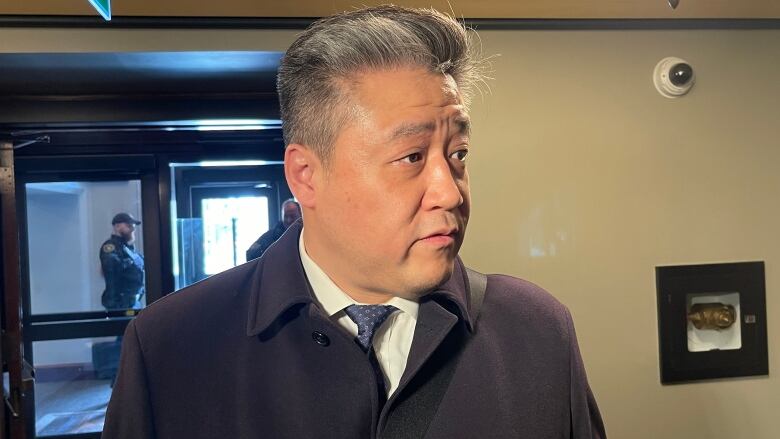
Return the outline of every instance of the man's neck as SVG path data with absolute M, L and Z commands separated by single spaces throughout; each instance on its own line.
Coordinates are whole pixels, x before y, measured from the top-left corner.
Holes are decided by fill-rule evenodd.
M 310 246 L 306 239 L 306 228 L 302 230 L 304 250 L 308 256 L 341 290 L 356 302 L 364 304 L 378 304 L 385 303 L 392 299 L 394 295 L 361 289 L 347 282 L 334 270 L 323 265 L 321 259 L 317 257 L 316 253 L 309 250 L 316 246 Z

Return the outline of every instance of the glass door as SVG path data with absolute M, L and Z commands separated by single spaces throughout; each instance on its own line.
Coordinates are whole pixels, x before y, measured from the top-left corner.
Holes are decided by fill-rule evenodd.
M 257 239 L 280 220 L 280 201 L 292 196 L 285 182 L 282 163 L 247 160 L 179 163 L 170 163 L 171 175 L 171 220 L 173 243 L 173 274 L 177 290 L 213 275 L 246 262 L 246 252 Z
M 99 437 L 118 364 L 123 332 L 130 320 L 147 303 L 159 297 L 159 257 L 157 179 L 153 161 L 127 161 L 106 158 L 97 160 L 102 165 L 95 171 L 73 162 L 74 168 L 52 174 L 45 161 L 37 163 L 33 160 L 20 167 L 17 176 L 17 203 L 19 209 L 24 355 L 35 371 L 34 391 L 27 395 L 25 405 L 28 416 L 28 437 Z M 106 167 L 117 169 L 106 173 Z
M 210 276 L 246 262 L 246 252 L 254 241 L 269 229 L 269 191 L 265 189 L 238 186 L 225 188 L 202 188 L 193 190 L 196 217 L 201 218 L 203 227 L 203 252 L 202 271 L 205 276 Z

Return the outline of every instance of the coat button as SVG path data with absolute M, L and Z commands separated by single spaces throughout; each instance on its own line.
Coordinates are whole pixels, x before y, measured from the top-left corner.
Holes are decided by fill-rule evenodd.
M 324 334 L 318 331 L 314 331 L 312 334 L 312 337 L 315 342 L 324 347 L 329 346 L 330 342 L 329 338 Z

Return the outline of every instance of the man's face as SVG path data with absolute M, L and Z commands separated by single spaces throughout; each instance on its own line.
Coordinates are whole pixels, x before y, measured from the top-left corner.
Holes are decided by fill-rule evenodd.
M 301 217 L 300 207 L 294 203 L 288 203 L 283 206 L 283 216 L 282 220 L 285 227 L 289 227 L 291 225 Z
M 127 223 L 118 223 L 114 225 L 115 234 L 123 238 L 127 243 L 131 243 L 134 241 L 134 237 L 135 225 Z
M 447 279 L 452 272 L 454 260 L 463 241 L 470 210 L 469 182 L 464 160 L 469 146 L 469 120 L 456 84 L 451 76 L 431 73 L 421 68 L 400 68 L 392 70 L 372 71 L 359 75 L 350 98 L 357 107 L 357 118 L 340 130 L 316 202 L 317 217 L 323 224 L 332 265 L 358 289 L 415 299 Z

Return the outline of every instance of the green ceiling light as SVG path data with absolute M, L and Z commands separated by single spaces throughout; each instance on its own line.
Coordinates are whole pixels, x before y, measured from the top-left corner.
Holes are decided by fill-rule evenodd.
M 107 21 L 111 21 L 111 7 L 110 0 L 88 0 L 92 5 L 103 18 Z

